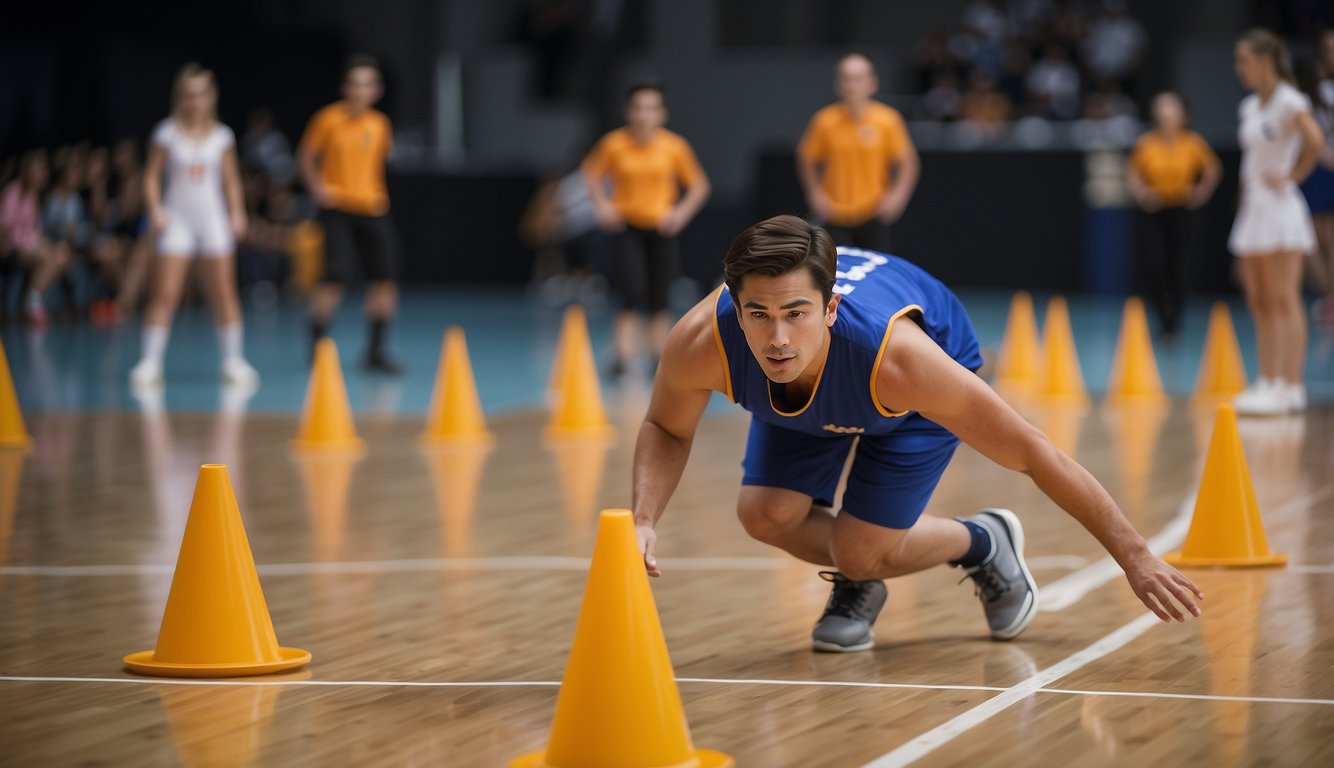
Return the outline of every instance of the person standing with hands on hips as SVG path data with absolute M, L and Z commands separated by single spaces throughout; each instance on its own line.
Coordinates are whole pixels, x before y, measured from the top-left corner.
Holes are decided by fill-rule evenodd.
M 836 87 L 840 100 L 818 111 L 810 121 L 797 150 L 797 167 L 813 222 L 824 227 L 839 245 L 884 251 L 889 249 L 889 227 L 903 215 L 920 177 L 920 161 L 900 112 L 873 98 L 879 86 L 873 63 L 865 53 L 853 52 L 844 56 L 837 66 Z
M 670 286 L 678 265 L 677 237 L 708 199 L 712 187 L 687 140 L 664 127 L 668 117 L 663 86 L 645 81 L 630 87 L 625 110 L 626 124 L 601 138 L 583 162 L 582 168 L 601 228 L 614 237 L 614 250 L 623 306 L 614 323 L 615 356 L 610 373 L 620 376 L 638 356 L 641 334 L 640 313 L 648 315 L 651 350 L 656 361 L 673 323 L 668 306 Z

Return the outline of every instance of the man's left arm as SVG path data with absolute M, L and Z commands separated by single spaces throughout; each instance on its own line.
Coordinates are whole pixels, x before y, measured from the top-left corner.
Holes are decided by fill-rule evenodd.
M 914 411 L 939 424 L 999 465 L 1029 475 L 1040 490 L 1093 534 L 1125 572 L 1131 587 L 1144 604 L 1162 620 L 1185 621 L 1185 612 L 1198 616 L 1202 593 L 1188 578 L 1150 552 L 1145 541 L 1119 509 L 1109 493 L 1086 469 L 1061 451 L 1043 433 L 1020 416 L 981 379 L 948 356 L 920 327 L 910 321 L 895 323 L 881 369 L 877 373 L 877 396 L 885 408 Z

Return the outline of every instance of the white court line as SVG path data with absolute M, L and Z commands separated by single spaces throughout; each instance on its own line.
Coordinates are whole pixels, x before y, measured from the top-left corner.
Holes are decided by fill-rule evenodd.
M 1334 565 L 1289 565 L 1288 570 L 1298 573 L 1311 574 L 1334 574 Z
M 1069 574 L 1041 588 L 1039 595 L 1039 606 L 1041 611 L 1061 611 L 1075 604 L 1087 594 L 1122 575 L 1122 570 L 1109 555 L 1084 568 Z M 1149 548 L 1153 553 L 1160 556 L 1180 545 L 1188 531 L 1195 501 L 1193 494 L 1181 504 L 1177 515 L 1160 531 L 1148 540 Z M 1277 516 L 1287 514 L 1291 509 L 1319 502 L 1334 491 L 1334 485 L 1327 485 L 1319 489 L 1281 505 L 1266 514 Z M 1305 570 L 1313 566 L 1298 566 L 1303 572 L 1314 573 L 1323 572 L 1316 570 Z
M 419 681 L 315 680 L 245 680 L 154 678 L 143 677 L 120 678 L 37 676 L 0 676 L 0 682 L 37 683 L 98 683 L 144 685 L 211 686 L 261 686 L 373 687 L 475 688 L 480 687 L 559 687 L 560 681 Z M 875 682 L 707 678 L 683 678 L 675 678 L 679 684 L 703 684 L 923 690 L 970 691 L 1002 693 L 1011 689 L 995 686 Z M 1222 696 L 1206 694 L 1041 688 L 1030 691 L 1035 694 L 1053 694 L 1079 696 L 1105 696 L 1135 698 L 1150 698 L 1268 704 L 1290 704 L 1334 706 L 1334 699 L 1232 696 Z
M 907 742 L 888 753 L 865 764 L 862 768 L 894 768 L 907 765 L 921 758 L 965 732 L 1022 700 L 1031 696 L 1039 689 L 1113 652 L 1135 639 L 1160 622 L 1152 613 L 1146 613 L 1085 648 L 1009 688 L 997 695 Z
M 1026 557 L 1025 561 L 1030 570 L 1075 570 L 1086 566 L 1089 562 L 1087 558 L 1076 555 L 1038 555 L 1031 557 Z
M 256 567 L 261 575 L 295 575 L 321 573 L 364 574 L 447 571 L 503 571 L 546 570 L 587 571 L 591 562 L 589 558 L 544 556 L 510 556 L 502 557 L 401 559 L 393 560 L 261 564 Z M 70 577 L 171 575 L 175 567 L 169 564 L 105 564 L 101 565 L 28 565 L 0 566 L 0 575 L 16 575 Z M 698 557 L 694 558 L 663 558 L 659 562 L 664 569 L 684 571 L 738 570 L 766 571 L 783 569 L 795 561 L 774 557 Z

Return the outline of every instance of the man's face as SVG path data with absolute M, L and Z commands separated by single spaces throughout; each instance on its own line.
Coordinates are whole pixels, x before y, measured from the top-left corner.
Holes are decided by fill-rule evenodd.
M 343 85 L 343 93 L 345 100 L 355 108 L 366 108 L 375 104 L 381 96 L 381 83 L 379 74 L 373 67 L 355 67 L 348 72 Z
M 633 130 L 645 132 L 651 131 L 661 127 L 665 124 L 667 117 L 667 112 L 661 92 L 650 89 L 644 89 L 636 92 L 627 104 L 625 114 L 627 123 Z
M 791 383 L 806 372 L 811 364 L 820 359 L 826 343 L 826 329 L 833 324 L 840 296 L 834 295 L 827 306 L 808 269 L 802 268 L 777 276 L 751 274 L 744 276 L 739 293 L 733 297 L 742 330 L 752 353 L 769 379 L 778 383 Z
M 860 103 L 867 101 L 874 95 L 878 88 L 878 81 L 871 63 L 865 57 L 858 55 L 851 55 L 844 58 L 839 64 L 836 77 L 836 89 L 839 95 L 845 102 Z

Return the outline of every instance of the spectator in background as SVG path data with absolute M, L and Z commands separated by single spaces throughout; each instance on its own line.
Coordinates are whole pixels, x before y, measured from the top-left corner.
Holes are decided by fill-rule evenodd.
M 1132 150 L 1127 169 L 1128 189 L 1142 212 L 1141 222 L 1144 282 L 1151 302 L 1156 307 L 1164 336 L 1172 340 L 1178 332 L 1186 298 L 1185 266 L 1195 225 L 1195 211 L 1208 201 L 1221 179 L 1221 162 L 1204 139 L 1188 128 L 1186 107 L 1178 94 L 1167 90 L 1154 97 L 1152 110 L 1155 127 L 1141 136 Z
M 119 309 L 123 312 L 133 312 L 138 308 L 143 286 L 151 268 L 153 249 L 153 240 L 144 201 L 143 173 L 138 142 L 128 137 L 117 142 L 112 149 L 111 158 L 112 173 L 108 185 L 109 209 L 107 227 L 111 235 L 119 244 L 123 267 L 118 298 Z
M 1334 29 L 1326 29 L 1319 35 L 1317 57 L 1312 66 L 1308 94 L 1313 104 L 1313 114 L 1324 137 L 1325 147 L 1311 175 L 1301 187 L 1310 209 L 1317 238 L 1317 249 L 1312 253 L 1311 271 L 1323 295 L 1312 308 L 1312 318 L 1328 328 L 1334 327 Z
M 884 251 L 889 250 L 889 227 L 903 215 L 919 179 L 920 161 L 900 112 L 873 99 L 879 85 L 873 64 L 866 54 L 853 52 L 844 56 L 837 66 L 836 88 L 841 100 L 816 112 L 807 127 L 797 151 L 798 172 L 814 224 L 822 224 L 838 244 Z
M 539 281 L 543 295 L 550 305 L 557 306 L 573 301 L 588 306 L 605 301 L 606 281 L 603 275 L 611 260 L 609 256 L 610 242 L 598 224 L 597 211 L 581 168 L 576 168 L 571 172 L 551 178 L 541 185 L 526 209 L 520 224 L 520 240 L 537 253 L 534 278 Z
M 52 278 L 56 279 L 68 272 L 76 255 L 87 255 L 92 235 L 92 224 L 83 195 L 86 153 L 80 149 L 66 147 L 57 152 L 54 167 L 55 184 L 45 198 L 42 216 L 43 234 L 52 243 L 54 257 Z M 65 303 L 67 312 L 75 309 L 72 285 L 65 281 Z
M 1061 44 L 1048 44 L 1045 49 L 1043 57 L 1032 66 L 1026 78 L 1026 88 L 1037 108 L 1040 116 L 1051 119 L 1068 120 L 1078 116 L 1080 107 L 1081 80 L 1078 70 L 1070 60 L 1067 49 Z
M 924 93 L 933 87 L 938 77 L 945 72 L 958 72 L 962 62 L 951 53 L 948 32 L 944 26 L 937 24 L 915 46 L 912 55 L 915 78 L 917 85 L 916 92 Z
M 291 182 L 295 174 L 294 160 L 288 140 L 274 125 L 272 113 L 265 107 L 252 111 L 248 119 L 246 131 L 241 140 L 240 157 L 243 166 L 246 170 L 262 172 L 268 179 L 283 184 Z
M 639 83 L 630 88 L 625 109 L 626 125 L 605 135 L 594 147 L 581 166 L 601 229 L 614 237 L 614 248 L 623 306 L 614 323 L 615 358 L 611 366 L 611 375 L 620 376 L 637 358 L 642 345 L 640 313 L 650 316 L 649 339 L 655 366 L 673 322 L 669 309 L 669 289 L 678 267 L 677 237 L 709 198 L 711 186 L 688 141 L 664 127 L 668 117 L 662 86 L 652 83 Z
M 43 233 L 41 218 L 41 199 L 47 187 L 50 173 L 46 151 L 34 149 L 25 155 L 18 166 L 18 176 L 0 192 L 0 302 L 7 302 L 10 278 L 27 274 L 27 291 L 22 298 L 24 319 L 35 326 L 44 326 L 49 319 L 42 297 L 46 289 L 62 269 L 62 256 L 55 245 Z
M 323 276 L 310 301 L 312 345 L 327 334 L 330 322 L 357 261 L 369 284 L 365 305 L 369 328 L 369 344 L 363 363 L 367 369 L 393 375 L 401 374 L 403 368 L 387 352 L 387 331 L 397 307 L 398 240 L 389 212 L 390 205 L 385 178 L 385 165 L 393 147 L 392 126 L 387 116 L 374 108 L 383 92 L 379 63 L 370 56 L 353 56 L 345 67 L 342 100 L 322 109 L 313 116 L 299 145 L 297 163 L 306 185 L 320 209 L 319 219 L 325 230 L 326 262 Z
M 994 139 L 1001 133 L 1011 117 L 1012 109 L 1010 101 L 1005 94 L 996 89 L 996 80 L 989 71 L 979 68 L 970 73 L 969 87 L 962 97 L 960 107 L 960 116 L 966 127 L 973 137 L 982 140 Z
M 1312 115 L 1310 100 L 1294 87 L 1284 42 L 1269 30 L 1254 29 L 1241 36 L 1235 51 L 1237 76 L 1245 88 L 1253 92 L 1241 102 L 1239 140 L 1242 148 L 1241 198 L 1228 247 L 1239 258 L 1246 296 L 1255 322 L 1260 375 L 1234 402 L 1238 414 L 1270 415 L 1305 411 L 1307 403 L 1304 375 L 1307 340 L 1306 316 L 1301 304 L 1302 256 L 1315 250 L 1316 242 L 1309 209 L 1297 186 L 1310 175 L 1324 149 L 1324 138 Z
M 917 101 L 917 115 L 918 119 L 946 122 L 956 120 L 960 115 L 960 97 L 958 77 L 953 70 L 946 69 L 938 72 L 932 82 L 932 87 Z
M 1095 81 L 1115 83 L 1125 88 L 1130 87 L 1133 76 L 1143 58 L 1147 43 L 1147 35 L 1139 22 L 1127 14 L 1124 0 L 1102 0 L 1102 12 L 1090 25 L 1082 46 L 1083 61 Z
M 114 324 L 120 321 L 119 306 L 116 301 L 126 250 L 112 230 L 113 207 L 110 191 L 110 159 L 108 149 L 99 146 L 89 153 L 85 169 L 84 196 L 87 201 L 92 234 L 89 257 L 100 278 L 98 288 L 89 307 L 90 317 L 95 324 Z

